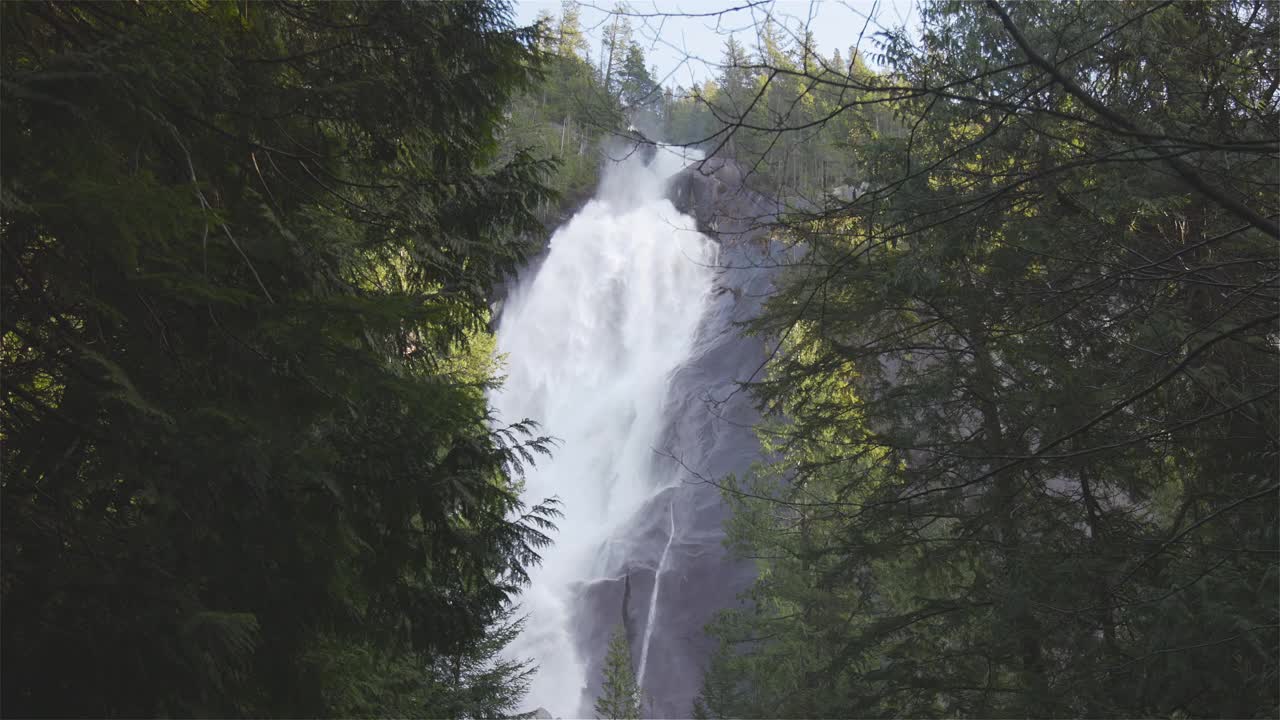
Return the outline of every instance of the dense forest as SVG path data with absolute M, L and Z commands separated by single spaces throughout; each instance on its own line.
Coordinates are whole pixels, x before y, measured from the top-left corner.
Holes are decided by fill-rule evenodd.
M 12 716 L 487 716 L 515 711 L 527 666 L 492 659 L 514 629 L 507 602 L 547 537 L 554 506 L 522 507 L 515 484 L 519 466 L 542 446 L 527 426 L 492 428 L 484 392 L 494 375 L 485 340 L 489 290 L 502 274 L 516 270 L 542 228 L 535 214 L 550 196 L 548 163 L 521 152 L 499 159 L 503 112 L 535 83 L 546 58 L 532 29 L 516 29 L 504 6 L 479 3 L 281 3 L 7 3 L 3 5 L 3 549 L 3 713 Z
M 1276 717 L 1280 704 L 1280 7 L 1270 2 L 922 2 L 916 29 L 882 29 L 825 52 L 809 33 L 763 14 L 750 42 L 727 33 L 719 67 L 698 87 L 664 86 L 643 47 L 640 14 L 622 4 L 593 28 L 574 1 L 522 28 L 506 2 L 0 2 L 0 356 L 3 360 L 0 425 L 0 714 L 16 717 L 506 717 L 529 712 L 523 697 L 536 662 L 502 652 L 522 628 L 518 596 L 562 522 L 555 498 L 522 498 L 522 472 L 556 454 L 534 418 L 499 423 L 489 399 L 504 374 L 492 331 L 497 290 L 543 248 L 549 233 L 592 196 L 616 138 L 686 147 L 738 164 L 746 187 L 779 201 L 780 212 L 755 219 L 764 241 L 792 249 L 761 315 L 741 328 L 771 349 L 748 390 L 764 418 L 755 430 L 767 457 L 748 474 L 720 478 L 732 548 L 757 569 L 744 603 L 707 627 L 717 646 L 691 714 L 700 717 Z M 599 717 L 645 715 L 625 632 L 610 642 Z
M 788 57 L 767 44 L 741 62 L 730 45 L 724 82 L 706 102 L 724 120 L 723 143 L 773 143 L 783 157 L 765 175 L 783 194 L 804 196 L 815 173 L 805 159 L 811 136 L 835 124 L 860 187 L 856 197 L 828 195 L 783 217 L 778 233 L 807 249 L 751 330 L 770 338 L 776 353 L 753 388 L 769 419 L 757 429 L 775 460 L 725 485 L 735 509 L 733 539 L 761 567 L 750 609 L 726 614 L 713 630 L 724 645 L 707 679 L 700 713 L 713 717 L 1272 717 L 1280 710 L 1278 516 L 1277 310 L 1278 102 L 1277 7 L 1266 2 L 1053 4 L 938 2 L 923 6 L 921 36 L 885 35 L 877 74 L 824 61 L 797 44 Z

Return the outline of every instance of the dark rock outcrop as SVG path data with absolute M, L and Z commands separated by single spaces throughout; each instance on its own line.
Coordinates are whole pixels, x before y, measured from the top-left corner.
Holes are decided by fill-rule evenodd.
M 645 164 L 652 163 L 656 155 L 658 145 L 633 125 L 628 127 L 624 136 L 634 144 L 634 151 L 640 154 Z
M 737 162 L 730 159 L 713 157 L 693 164 L 672 178 L 668 186 L 668 197 L 679 210 L 694 217 L 699 230 L 724 245 L 736 245 L 750 239 L 758 240 L 767 237 L 767 227 L 776 217 L 781 209 L 777 202 L 749 189 L 744 182 L 748 173 Z

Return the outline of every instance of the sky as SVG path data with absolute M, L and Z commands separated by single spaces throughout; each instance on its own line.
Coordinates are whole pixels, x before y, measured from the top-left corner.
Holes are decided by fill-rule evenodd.
M 912 27 L 916 23 L 915 0 L 629 0 L 630 21 L 635 31 L 635 40 L 643 47 L 648 62 L 657 67 L 659 80 L 665 86 L 691 87 L 715 75 L 727 35 L 732 34 L 749 49 L 755 47 L 755 26 L 768 15 L 781 21 L 797 36 L 807 27 L 813 31 L 820 52 L 827 58 L 837 47 L 845 56 L 848 47 L 860 43 L 864 57 L 874 52 L 873 36 L 878 30 L 900 26 Z M 602 27 L 609 21 L 609 12 L 615 5 L 614 0 L 580 0 L 583 27 L 591 44 L 592 62 L 598 62 Z M 521 24 L 533 24 L 541 10 L 559 17 L 561 0 L 515 0 L 516 20 Z

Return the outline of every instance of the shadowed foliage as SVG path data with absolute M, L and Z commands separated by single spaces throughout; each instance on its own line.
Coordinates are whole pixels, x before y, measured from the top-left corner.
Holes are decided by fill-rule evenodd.
M 13 716 L 285 715 L 484 715 L 512 710 L 527 668 L 492 661 L 508 600 L 545 543 L 554 506 L 522 510 L 512 477 L 542 444 L 526 425 L 491 431 L 484 393 L 493 375 L 483 342 L 489 287 L 523 260 L 549 165 L 516 153 L 496 164 L 498 123 L 513 93 L 529 86 L 543 61 L 531 30 L 516 30 L 501 3 L 5 3 L 3 21 L 3 412 L 3 707 Z

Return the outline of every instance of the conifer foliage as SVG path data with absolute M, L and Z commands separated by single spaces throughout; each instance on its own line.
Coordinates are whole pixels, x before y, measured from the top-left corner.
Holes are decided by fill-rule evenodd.
M 727 118 L 721 136 L 767 136 L 782 156 L 814 130 L 783 116 L 770 122 L 770 91 L 810 86 L 846 99 L 832 119 L 854 119 L 848 138 L 862 192 L 830 193 L 784 218 L 776 238 L 804 246 L 754 328 L 775 351 L 753 388 L 769 420 L 758 429 L 771 462 L 725 484 L 735 512 L 730 535 L 761 571 L 745 609 L 724 614 L 714 629 L 723 646 L 707 676 L 699 712 L 710 717 L 1275 717 L 1280 709 L 1280 519 L 1277 304 L 1280 120 L 1279 16 L 1274 3 L 1009 3 L 923 2 L 920 34 L 883 34 L 878 75 L 760 55 L 755 110 Z M 892 110 L 892 124 L 876 122 L 876 109 Z
M 503 608 L 547 538 L 554 507 L 521 508 L 511 476 L 541 445 L 524 425 L 492 431 L 484 395 L 492 369 L 472 343 L 484 334 L 489 287 L 522 260 L 547 166 L 520 153 L 496 163 L 498 121 L 512 94 L 529 85 L 541 63 L 532 32 L 515 28 L 502 4 L 365 2 L 17 4 L 3 4 L 2 236 L 3 331 L 3 710 L 13 716 L 320 715 L 478 716 L 512 710 L 527 668 L 495 660 L 496 645 L 512 633 Z
M 632 666 L 631 657 L 631 649 L 624 626 L 620 624 L 611 639 L 605 661 L 602 695 L 597 699 L 594 707 L 598 717 L 602 720 L 634 720 L 641 717 L 641 695 Z

